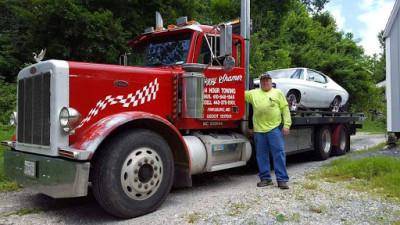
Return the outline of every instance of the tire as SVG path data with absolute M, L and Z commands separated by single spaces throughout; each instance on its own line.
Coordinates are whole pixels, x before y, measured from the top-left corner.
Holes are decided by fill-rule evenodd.
M 341 100 L 339 96 L 336 96 L 332 102 L 329 109 L 331 110 L 329 111 L 335 112 L 339 112 L 340 108 L 340 106 Z
M 287 93 L 287 97 L 289 104 L 289 109 L 290 111 L 294 111 L 298 109 L 298 105 L 300 101 L 300 98 L 297 92 L 293 90 L 291 90 Z
M 338 140 L 338 147 L 337 145 L 334 149 L 334 154 L 339 156 L 341 155 L 345 155 L 350 149 L 350 136 L 345 126 L 342 125 L 340 128 Z
M 330 156 L 332 149 L 332 134 L 331 130 L 329 126 L 322 126 L 318 128 L 316 128 L 314 143 L 314 153 L 317 158 L 322 160 L 326 160 Z
M 93 192 L 96 199 L 103 208 L 110 213 L 118 217 L 125 218 L 132 218 L 146 214 L 155 210 L 163 203 L 170 191 L 173 182 L 174 172 L 174 162 L 171 150 L 166 141 L 159 135 L 151 131 L 142 129 L 126 131 L 116 136 L 102 147 L 95 162 L 93 173 Z

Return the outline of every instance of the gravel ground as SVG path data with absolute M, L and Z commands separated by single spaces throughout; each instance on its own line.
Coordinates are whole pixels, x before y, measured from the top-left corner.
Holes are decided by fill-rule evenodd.
M 92 196 L 74 199 L 63 199 L 55 200 L 45 196 L 36 194 L 29 190 L 25 190 L 21 192 L 0 193 L 0 224 L 276 224 L 281 222 L 285 224 L 389 224 L 393 222 L 400 222 L 400 204 L 387 202 L 380 198 L 366 193 L 353 191 L 348 189 L 345 182 L 331 183 L 323 181 L 313 181 L 306 179 L 306 175 L 319 169 L 324 162 L 311 160 L 307 154 L 289 156 L 287 161 L 289 174 L 291 178 L 289 190 L 279 190 L 276 185 L 263 188 L 255 187 L 258 180 L 257 172 L 241 168 L 213 173 L 194 176 L 192 188 L 185 188 L 173 189 L 163 205 L 153 213 L 138 218 L 127 220 L 121 220 L 111 216 L 99 207 Z M 374 136 L 365 133 L 361 139 L 359 135 L 352 138 L 352 152 L 384 142 L 384 135 Z M 396 147 L 375 153 L 388 156 L 400 157 L 400 148 Z M 23 208 L 30 209 L 23 215 L 12 214 Z M 37 212 L 28 212 L 36 208 Z M 338 157 L 332 157 L 329 161 Z

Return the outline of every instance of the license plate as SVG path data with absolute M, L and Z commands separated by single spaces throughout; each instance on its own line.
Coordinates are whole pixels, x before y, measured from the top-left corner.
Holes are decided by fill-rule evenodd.
M 32 177 L 36 178 L 36 162 L 32 161 L 25 161 L 24 164 L 24 174 L 30 177 Z

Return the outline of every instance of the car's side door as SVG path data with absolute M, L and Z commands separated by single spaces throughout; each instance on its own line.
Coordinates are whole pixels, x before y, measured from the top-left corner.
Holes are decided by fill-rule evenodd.
M 316 108 L 328 108 L 330 103 L 328 99 L 327 85 L 327 81 L 326 77 L 316 71 L 307 69 L 306 75 L 306 79 L 308 86 L 308 103 L 309 107 Z

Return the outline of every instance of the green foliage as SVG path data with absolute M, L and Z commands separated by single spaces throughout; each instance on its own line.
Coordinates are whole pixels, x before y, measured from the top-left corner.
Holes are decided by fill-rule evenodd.
M 4 173 L 4 164 L 3 151 L 5 151 L 6 147 L 0 145 L 0 192 L 3 191 L 9 191 L 18 190 L 19 186 L 15 183 L 11 182 L 9 182 Z M 10 140 L 12 136 L 14 133 L 15 129 L 14 127 L 2 125 L 0 123 L 0 141 L 9 140 Z
M 193 224 L 197 223 L 201 218 L 201 214 L 198 212 L 194 212 L 190 214 L 189 214 L 186 219 L 185 221 L 188 223 Z
M 301 0 L 301 2 L 302 2 L 307 6 L 307 10 L 308 10 L 312 12 L 317 13 L 321 11 L 324 7 L 330 0 Z
M 309 183 L 304 183 L 303 182 L 302 187 L 309 190 L 316 190 L 318 188 L 318 184 L 313 182 Z
M 277 222 L 285 222 L 286 220 L 285 216 L 283 214 L 279 214 L 276 218 Z
M 362 129 L 358 130 L 361 132 L 378 133 L 379 133 L 383 134 L 387 132 L 387 120 L 386 116 L 381 116 L 377 118 L 373 118 L 375 117 L 371 114 L 369 114 L 368 118 L 362 122 Z
M 379 58 L 369 58 L 364 55 L 364 51 L 362 47 L 358 46 L 351 33 L 344 33 L 337 30 L 337 26 L 334 19 L 328 12 L 320 13 L 316 13 L 311 16 L 305 7 L 315 4 L 319 4 L 324 5 L 323 1 L 289 1 L 288 8 L 283 15 L 279 19 L 280 23 L 274 23 L 272 18 L 269 24 L 275 24 L 274 30 L 263 28 L 254 33 L 251 38 L 250 65 L 250 73 L 253 78 L 268 70 L 292 67 L 306 67 L 318 70 L 326 74 L 347 90 L 350 96 L 350 101 L 355 111 L 367 112 L 371 109 L 383 108 L 384 97 L 375 86 L 375 80 L 373 76 L 370 72 L 373 68 L 382 71 L 382 64 L 378 62 Z
M 309 209 L 310 211 L 315 213 L 324 214 L 326 212 L 326 208 L 328 208 L 324 205 L 309 205 Z
M 227 215 L 232 216 L 236 216 L 242 214 L 248 210 L 250 209 L 250 205 L 246 204 L 242 202 L 231 202 L 231 203 L 228 210 Z
M 355 160 L 353 159 L 341 159 L 335 160 L 326 165 L 320 177 L 333 178 L 337 180 L 346 180 L 350 181 L 354 178 L 364 180 L 363 184 L 367 191 L 368 189 L 372 190 L 375 189 L 380 193 L 390 197 L 400 197 L 400 189 L 398 188 L 400 185 L 400 159 L 388 157 L 369 157 Z
M 213 25 L 240 17 L 240 0 L 160 0 L 156 1 L 94 0 L 83 1 L 75 0 L 56 1 L 46 0 L 2 0 L 0 4 L 0 76 L 5 78 L 1 83 L 1 93 L 7 97 L 0 99 L 0 122 L 4 123 L 5 119 L 15 106 L 14 98 L 10 93 L 15 91 L 15 85 L 7 83 L 15 82 L 18 71 L 32 61 L 32 52 L 39 52 L 43 47 L 47 49 L 46 59 L 60 59 L 104 63 L 116 63 L 120 54 L 127 52 L 126 41 L 143 32 L 146 27 L 154 26 L 155 11 L 159 11 L 163 15 L 164 25 L 175 24 L 177 17 L 188 16 L 188 20 L 196 20 L 203 24 Z M 251 0 L 252 31 L 250 49 L 250 76 L 255 77 L 268 70 L 292 67 L 307 67 L 321 71 L 329 76 L 349 92 L 352 110 L 366 112 L 370 110 L 383 108 L 382 93 L 373 85 L 385 78 L 385 59 L 383 54 L 370 57 L 364 55 L 364 51 L 353 38 L 352 34 L 339 31 L 332 15 L 321 11 L 329 0 L 281 0 L 277 1 Z M 378 37 L 384 50 L 381 32 Z
M 9 118 L 12 112 L 16 111 L 16 84 L 14 83 L 8 83 L 4 81 L 3 77 L 0 77 L 0 91 L 1 95 L 0 100 L 0 125 L 3 124 L 9 124 Z
M 17 211 L 4 214 L 3 213 L 3 217 L 6 217 L 14 215 L 22 216 L 30 214 L 35 214 L 47 211 L 50 209 L 46 207 L 39 207 L 37 208 L 22 208 L 17 210 Z
M 44 0 L 25 1 L 6 0 L 0 2 L 0 6 L 2 13 L 0 13 L 0 20 L 6 21 L 7 28 L 1 30 L 0 44 L 0 73 L 7 78 L 7 81 L 14 81 L 17 73 L 26 62 L 32 62 L 32 52 L 38 52 L 45 47 L 47 50 L 46 58 L 64 59 L 94 62 L 113 63 L 117 61 L 118 55 L 126 49 L 124 45 L 127 37 L 119 19 L 115 18 L 112 12 L 108 10 L 99 10 L 91 13 L 87 8 L 82 7 L 81 1 L 73 0 L 58 1 Z

